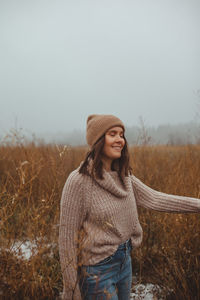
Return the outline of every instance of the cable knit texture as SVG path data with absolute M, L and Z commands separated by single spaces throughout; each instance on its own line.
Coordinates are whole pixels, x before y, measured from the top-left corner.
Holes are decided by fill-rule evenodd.
M 132 246 L 137 247 L 142 243 L 142 230 L 138 218 L 137 205 L 152 209 L 159 211 L 170 212 L 200 212 L 200 199 L 166 194 L 152 189 L 143 183 L 133 175 L 124 178 L 123 183 L 119 179 L 117 172 L 113 171 L 109 172 L 103 170 L 103 175 L 104 179 L 94 179 L 90 176 L 79 174 L 79 168 L 70 174 L 65 184 L 62 195 L 61 202 L 59 237 L 59 249 L 64 288 L 63 293 L 63 299 L 68 300 L 77 300 L 81 299 L 77 276 L 78 265 L 92 265 L 102 260 L 115 252 L 120 244 L 131 238 Z

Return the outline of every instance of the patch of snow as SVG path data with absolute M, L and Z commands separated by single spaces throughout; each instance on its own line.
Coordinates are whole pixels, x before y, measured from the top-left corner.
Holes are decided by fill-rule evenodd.
M 14 243 L 10 249 L 16 255 L 21 258 L 23 258 L 27 260 L 33 255 L 37 253 L 37 246 L 34 242 L 28 241 L 22 242 L 18 241 Z
M 36 255 L 41 248 L 39 250 L 38 241 L 33 241 L 27 240 L 25 241 L 17 241 L 13 242 L 12 246 L 8 249 L 7 250 L 11 252 L 19 258 L 23 259 L 28 260 L 33 256 Z M 54 255 L 53 254 L 52 248 L 54 248 L 58 245 L 55 243 L 45 243 L 44 241 L 43 245 L 43 249 L 48 249 L 48 255 L 50 256 Z
M 133 288 L 131 295 L 130 300 L 162 300 L 166 299 L 166 295 L 169 294 L 170 291 L 165 288 L 162 288 L 158 285 L 156 285 L 149 283 L 145 284 L 136 284 Z

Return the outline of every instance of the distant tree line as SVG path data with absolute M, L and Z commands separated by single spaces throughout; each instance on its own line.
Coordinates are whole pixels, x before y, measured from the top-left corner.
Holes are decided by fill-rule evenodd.
M 139 126 L 126 127 L 126 137 L 128 141 L 129 145 L 175 145 L 196 144 L 200 144 L 200 122 L 191 121 L 193 122 L 172 125 L 168 124 L 160 125 L 157 127 L 150 127 L 146 126 L 141 117 Z M 28 143 L 33 141 L 37 144 L 45 144 L 54 143 L 63 145 L 76 146 L 81 146 L 86 145 L 85 130 L 80 130 L 62 131 L 54 133 L 49 132 L 45 132 L 38 134 L 26 134 L 22 128 L 18 129 L 12 129 L 6 134 L 0 134 L 0 144 L 23 144 Z
M 156 127 L 146 127 L 141 120 L 141 124 L 138 126 L 127 127 L 126 132 L 126 137 L 128 141 L 129 145 L 154 144 L 168 144 L 173 145 L 196 144 L 200 144 L 200 126 L 197 122 L 193 122 L 174 125 L 167 124 Z M 69 132 L 59 132 L 55 135 L 48 134 L 40 137 L 46 142 L 54 142 L 58 144 L 67 144 L 73 146 L 86 145 L 85 134 L 85 130 L 73 130 Z

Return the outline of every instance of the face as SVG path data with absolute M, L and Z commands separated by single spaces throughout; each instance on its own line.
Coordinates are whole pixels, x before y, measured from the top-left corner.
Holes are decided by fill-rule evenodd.
M 124 136 L 124 132 L 122 128 L 117 126 L 115 127 L 113 127 L 106 132 L 105 137 L 105 141 L 103 151 L 103 155 L 104 159 L 112 161 L 121 157 L 121 152 L 125 144 Z

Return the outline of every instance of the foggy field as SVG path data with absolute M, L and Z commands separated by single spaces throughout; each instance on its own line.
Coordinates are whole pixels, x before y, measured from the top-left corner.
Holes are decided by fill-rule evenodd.
M 0 299 L 56 299 L 62 290 L 62 280 L 59 261 L 58 244 L 59 205 L 62 189 L 69 173 L 78 166 L 87 151 L 84 147 L 71 147 L 51 145 L 42 145 L 36 146 L 34 142 L 26 145 L 20 144 L 14 146 L 10 145 L 0 146 L 0 281 Z M 200 214 L 175 214 L 161 213 L 139 208 L 139 218 L 144 231 L 144 239 L 141 247 L 132 253 L 133 263 L 133 273 L 138 282 L 145 283 L 154 283 L 174 290 L 167 299 L 200 300 Z M 167 193 L 200 198 L 200 145 L 186 145 L 184 146 L 136 146 L 130 149 L 133 173 L 146 184 L 157 190 Z M 20 250 L 20 243 L 31 245 L 30 255 L 25 258 Z

